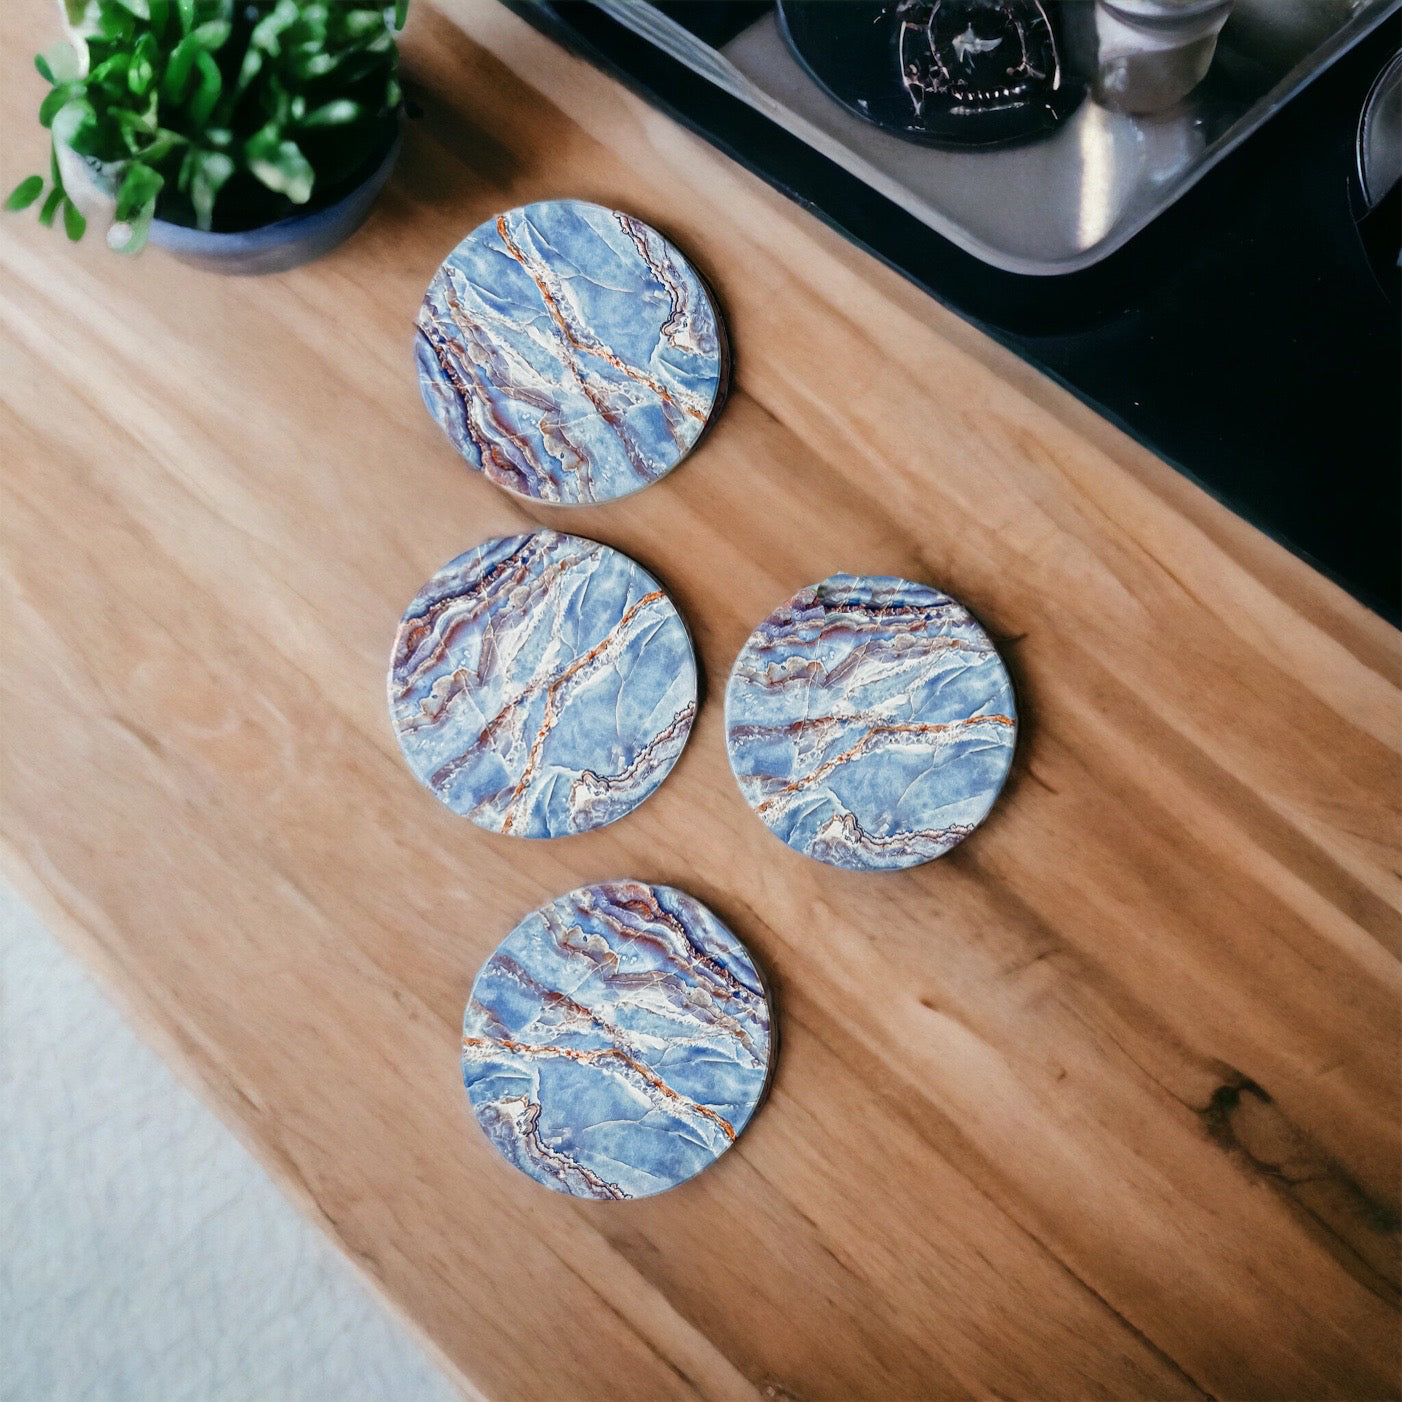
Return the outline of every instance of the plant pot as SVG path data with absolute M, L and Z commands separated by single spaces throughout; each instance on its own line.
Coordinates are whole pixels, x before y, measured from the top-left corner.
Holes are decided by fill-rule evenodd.
M 287 217 L 262 227 L 236 232 L 206 231 L 157 219 L 152 222 L 148 242 L 165 250 L 183 262 L 220 274 L 245 275 L 283 271 L 318 258 L 348 238 L 364 221 L 392 172 L 402 141 L 398 133 L 382 160 L 362 182 L 333 204 Z M 59 162 L 65 186 L 76 202 L 86 210 L 102 208 L 110 213 L 113 202 L 111 193 L 89 163 L 70 150 L 60 151 Z

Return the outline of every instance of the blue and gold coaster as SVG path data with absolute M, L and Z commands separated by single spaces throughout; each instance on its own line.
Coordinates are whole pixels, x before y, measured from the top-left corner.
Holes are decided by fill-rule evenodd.
M 836 575 L 791 597 L 757 627 L 735 662 L 726 695 L 726 733 L 731 765 L 747 803 L 792 848 L 838 868 L 887 871 L 914 866 L 942 855 L 969 834 L 988 814 L 1008 774 L 1015 744 L 1016 716 L 1011 679 L 986 633 L 959 603 L 931 587 L 896 578 Z
M 429 411 L 468 462 L 497 484 L 529 499 L 558 504 L 595 504 L 625 497 L 667 474 L 691 451 L 724 398 L 729 365 L 724 330 L 709 291 L 692 265 L 656 230 L 625 214 L 583 201 L 555 199 L 513 209 L 481 224 L 450 254 L 431 281 L 417 319 L 416 354 L 421 390 Z
M 555 1191 L 588 1198 L 621 1199 L 653 1195 L 691 1179 L 727 1150 L 748 1122 L 765 1092 L 773 1050 L 770 1009 L 764 984 L 744 945 L 699 902 L 675 888 L 621 880 L 584 887 L 543 906 L 520 923 L 492 954 L 476 978 L 464 1020 L 461 1068 L 473 1111 L 488 1138 L 508 1162 Z
M 555 837 L 602 827 L 632 810 L 660 784 L 685 746 L 696 711 L 697 677 L 690 637 L 673 604 L 654 578 L 621 552 L 579 537 L 544 529 L 491 540 L 439 569 L 409 605 L 396 635 L 389 678 L 390 713 L 408 766 L 447 806 L 491 831 L 525 837 Z

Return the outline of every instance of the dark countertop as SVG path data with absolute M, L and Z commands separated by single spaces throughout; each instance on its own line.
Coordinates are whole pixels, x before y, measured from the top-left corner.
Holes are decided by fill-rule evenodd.
M 1126 247 L 1089 270 L 1054 278 L 1029 277 L 991 268 L 962 251 L 802 142 L 579 0 L 542 8 L 507 0 L 539 25 L 578 48 L 1060 382 L 1209 491 L 1396 623 L 1402 615 L 1399 524 L 1402 519 L 1402 451 L 1397 388 L 1402 379 L 1396 267 L 1385 290 L 1356 227 L 1353 145 L 1358 113 L 1373 81 L 1396 45 L 1391 24 L 1365 38 Z M 753 5 L 686 6 L 685 20 L 719 42 L 755 17 Z M 1396 190 L 1388 205 L 1369 222 L 1384 248 L 1396 246 Z

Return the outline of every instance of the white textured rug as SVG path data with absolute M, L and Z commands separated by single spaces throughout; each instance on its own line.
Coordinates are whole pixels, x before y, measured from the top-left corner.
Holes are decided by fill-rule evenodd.
M 447 1402 L 455 1391 L 406 1331 L 371 1297 L 336 1250 L 284 1200 L 258 1164 L 132 1032 L 88 976 L 8 889 L 0 885 L 0 1397 L 7 1402 L 119 1402 Z

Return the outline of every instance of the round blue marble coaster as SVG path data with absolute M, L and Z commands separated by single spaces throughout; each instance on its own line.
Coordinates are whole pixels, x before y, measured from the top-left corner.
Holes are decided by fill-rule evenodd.
M 723 327 L 708 289 L 692 265 L 660 233 L 628 215 L 579 200 L 552 200 L 513 209 L 483 223 L 460 243 L 432 278 L 417 319 L 416 354 L 422 396 L 430 412 L 468 462 L 499 485 L 531 499 L 560 504 L 594 504 L 627 496 L 670 472 L 692 449 L 724 397 L 729 362 Z
M 896 578 L 837 575 L 797 593 L 766 618 L 748 640 L 735 663 L 726 693 L 726 732 L 731 765 L 747 803 L 793 849 L 834 866 L 862 871 L 912 867 L 942 855 L 969 834 L 988 814 L 1008 774 L 1016 738 L 1016 714 L 1011 680 L 990 639 L 958 602 L 928 586 Z
M 588 1198 L 619 1199 L 649 1196 L 691 1179 L 729 1148 L 752 1116 L 766 1089 L 773 1049 L 770 1008 L 762 978 L 742 943 L 702 904 L 675 888 L 619 879 L 584 887 L 547 904 L 524 919 L 496 949 L 477 976 L 463 1021 L 462 1070 L 472 1109 L 487 1136 L 507 1161 L 555 1191 Z
M 673 604 L 652 576 L 619 551 L 579 537 L 544 529 L 488 541 L 440 568 L 408 606 L 395 639 L 389 679 L 390 713 L 408 766 L 446 805 L 489 830 L 525 837 L 556 837 L 604 826 L 632 810 L 661 783 L 685 745 L 696 711 L 697 677 L 690 637 Z

